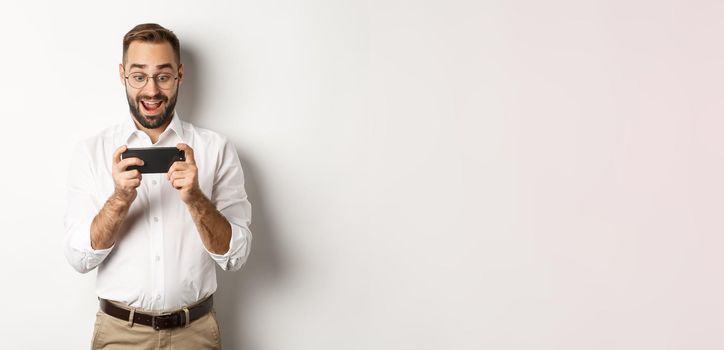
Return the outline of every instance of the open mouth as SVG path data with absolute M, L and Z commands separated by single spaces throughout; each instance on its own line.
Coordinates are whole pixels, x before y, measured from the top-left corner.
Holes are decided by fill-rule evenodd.
M 149 113 L 150 114 L 154 114 L 158 112 L 159 112 L 161 106 L 163 102 L 164 101 L 158 100 L 141 100 L 140 104 L 141 104 L 145 111 Z

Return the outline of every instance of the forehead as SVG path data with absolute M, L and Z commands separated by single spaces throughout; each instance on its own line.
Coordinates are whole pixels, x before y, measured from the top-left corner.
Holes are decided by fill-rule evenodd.
M 150 67 L 171 63 L 172 65 L 176 66 L 176 61 L 174 52 L 172 46 L 167 42 L 152 42 L 132 41 L 129 46 L 126 53 L 126 60 L 125 64 L 127 67 L 133 64 L 144 65 Z

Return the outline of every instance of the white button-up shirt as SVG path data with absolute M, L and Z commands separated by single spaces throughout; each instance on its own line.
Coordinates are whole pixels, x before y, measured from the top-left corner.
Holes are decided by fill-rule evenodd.
M 201 300 L 215 292 L 217 287 L 215 264 L 226 270 L 238 270 L 245 262 L 250 251 L 252 235 L 250 231 L 251 209 L 244 187 L 243 171 L 234 146 L 218 134 L 182 121 L 175 115 L 167 128 L 154 145 L 144 132 L 137 129 L 132 119 L 110 128 L 83 142 L 76 149 L 70 166 L 68 204 L 65 220 L 65 255 L 70 264 L 82 274 L 98 267 L 96 290 L 98 297 L 125 303 L 134 308 L 156 311 L 178 309 Z M 141 183 L 114 245 L 108 249 L 94 250 L 90 242 L 90 230 L 91 222 L 114 191 L 114 182 L 112 176 L 112 155 L 117 148 L 125 144 L 130 148 L 143 147 L 174 147 L 179 143 L 185 143 L 193 148 L 198 171 L 199 188 L 230 223 L 232 233 L 229 251 L 222 255 L 211 253 L 205 248 L 186 205 L 163 174 L 143 174 Z

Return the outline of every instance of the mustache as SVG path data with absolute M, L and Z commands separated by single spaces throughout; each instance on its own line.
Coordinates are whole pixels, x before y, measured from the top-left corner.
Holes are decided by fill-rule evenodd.
M 158 100 L 163 102 L 167 102 L 168 101 L 168 97 L 160 93 L 157 94 L 153 96 L 141 95 L 140 95 L 136 97 L 136 102 L 139 103 L 140 103 L 140 101 L 145 99 Z

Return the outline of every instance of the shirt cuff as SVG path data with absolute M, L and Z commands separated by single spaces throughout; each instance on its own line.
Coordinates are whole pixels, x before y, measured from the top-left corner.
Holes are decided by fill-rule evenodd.
M 80 253 L 80 260 L 83 270 L 91 270 L 101 263 L 110 253 L 114 249 L 115 243 L 110 247 L 105 249 L 93 249 L 91 245 L 91 227 L 92 219 L 84 222 L 78 225 L 77 230 L 74 235 L 71 236 L 70 246 L 78 253 Z
M 246 260 L 249 242 L 247 230 L 238 225 L 230 223 L 231 229 L 231 236 L 229 246 L 229 250 L 224 254 L 216 254 L 211 252 L 205 248 L 214 261 L 225 271 L 232 270 L 230 271 L 238 270 Z

